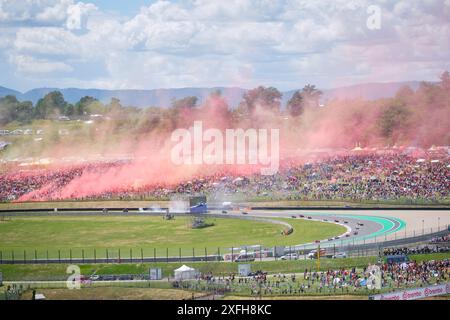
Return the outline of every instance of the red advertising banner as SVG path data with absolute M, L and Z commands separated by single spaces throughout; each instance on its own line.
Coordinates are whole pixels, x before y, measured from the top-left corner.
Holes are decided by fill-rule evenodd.
M 446 284 L 430 286 L 422 288 L 418 288 L 401 291 L 383 294 L 376 295 L 369 297 L 373 300 L 411 300 L 420 299 L 428 297 L 441 295 L 450 294 L 450 283 L 446 283 Z

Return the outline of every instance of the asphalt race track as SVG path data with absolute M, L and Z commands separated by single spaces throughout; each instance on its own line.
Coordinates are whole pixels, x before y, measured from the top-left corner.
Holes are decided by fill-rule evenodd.
M 406 223 L 401 219 L 392 216 L 361 215 L 356 212 L 347 212 L 337 213 L 333 210 L 327 211 L 313 211 L 293 210 L 261 211 L 256 210 L 247 212 L 247 216 L 262 217 L 300 219 L 305 219 L 313 221 L 319 221 L 327 223 L 333 223 L 341 225 L 348 229 L 345 233 L 332 239 L 316 239 L 324 246 L 330 246 L 335 244 L 340 245 L 347 243 L 364 242 L 371 243 L 369 242 L 381 241 L 391 239 L 388 236 L 405 229 Z M 307 248 L 318 245 L 315 243 L 307 243 L 305 244 L 297 244 Z M 242 215 L 242 212 L 230 212 L 229 215 Z M 391 215 L 395 212 L 390 212 Z
M 336 244 L 355 243 L 370 243 L 416 237 L 423 234 L 425 235 L 439 231 L 446 230 L 450 224 L 450 210 L 424 210 L 420 209 L 398 210 L 391 210 L 375 209 L 373 210 L 261 210 L 245 211 L 251 216 L 277 217 L 301 219 L 307 219 L 311 216 L 311 220 L 323 221 L 340 224 L 345 226 L 349 229 L 347 232 L 348 236 L 344 235 L 330 241 L 327 239 L 319 239 L 322 246 L 328 246 Z M 243 214 L 234 212 L 233 214 Z M 306 244 L 308 248 L 310 244 Z

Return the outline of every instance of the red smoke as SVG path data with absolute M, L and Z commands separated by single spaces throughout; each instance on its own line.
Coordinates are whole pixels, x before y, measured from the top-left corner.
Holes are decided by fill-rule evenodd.
M 236 175 L 246 175 L 260 171 L 260 166 L 240 165 L 233 166 L 189 165 L 177 166 L 171 163 L 170 152 L 172 145 L 169 140 L 172 130 L 179 128 L 189 128 L 195 120 L 202 121 L 204 129 L 215 128 L 222 130 L 229 128 L 272 128 L 280 130 L 280 148 L 281 158 L 302 162 L 305 158 L 305 154 L 312 150 L 332 149 L 336 152 L 341 148 L 350 149 L 359 144 L 363 147 L 372 147 L 381 148 L 394 145 L 413 146 L 428 148 L 432 145 L 450 145 L 450 96 L 449 91 L 422 85 L 416 92 L 404 89 L 399 92 L 395 98 L 369 102 L 360 100 L 336 100 L 328 102 L 325 106 L 305 110 L 301 116 L 293 118 L 284 113 L 268 111 L 260 105 L 251 116 L 238 116 L 238 112 L 231 112 L 223 98 L 217 95 L 213 96 L 200 107 L 192 109 L 181 109 L 177 118 L 162 119 L 150 133 L 138 134 L 125 134 L 117 141 L 111 141 L 110 137 L 116 129 L 112 125 L 104 124 L 100 126 L 101 130 L 93 133 L 98 150 L 93 150 L 89 146 L 89 141 L 71 146 L 57 145 L 52 148 L 51 155 L 60 157 L 75 155 L 86 158 L 97 152 L 101 154 L 132 154 L 134 159 L 131 163 L 121 166 L 116 166 L 100 172 L 88 170 L 64 186 L 60 191 L 60 198 L 80 198 L 104 193 L 113 190 L 138 189 L 143 186 L 172 185 L 200 176 L 214 175 L 224 172 Z M 385 125 L 389 126 L 388 135 L 384 134 L 380 118 L 394 105 L 403 110 L 397 120 Z M 41 189 L 22 196 L 18 201 L 25 201 L 38 198 L 43 199 L 45 192 L 52 185 L 45 185 Z

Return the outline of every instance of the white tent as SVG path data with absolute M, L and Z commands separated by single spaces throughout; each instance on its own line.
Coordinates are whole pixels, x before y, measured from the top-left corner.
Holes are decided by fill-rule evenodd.
M 35 296 L 35 300 L 44 300 L 46 299 L 45 295 L 40 293 L 36 293 Z
M 174 276 L 176 280 L 195 279 L 197 274 L 197 271 L 194 269 L 185 265 L 184 265 L 179 268 L 175 270 L 174 271 Z

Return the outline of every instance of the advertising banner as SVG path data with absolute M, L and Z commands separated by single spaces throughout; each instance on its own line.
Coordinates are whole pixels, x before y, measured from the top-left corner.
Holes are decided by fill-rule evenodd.
M 369 298 L 372 300 L 411 300 L 420 299 L 428 297 L 441 295 L 450 294 L 450 283 L 446 283 L 446 284 L 430 286 L 422 288 L 411 289 L 407 290 L 389 293 L 384 294 L 374 295 Z
M 238 272 L 240 276 L 248 276 L 248 275 L 251 271 L 251 265 L 249 264 L 239 264 L 238 267 Z
M 150 268 L 149 272 L 150 278 L 150 280 L 161 280 L 162 278 L 162 269 L 160 268 Z

